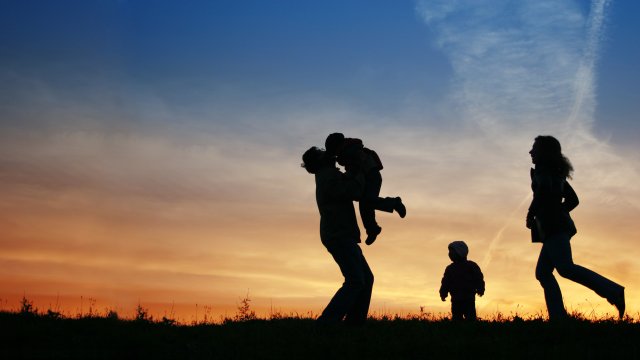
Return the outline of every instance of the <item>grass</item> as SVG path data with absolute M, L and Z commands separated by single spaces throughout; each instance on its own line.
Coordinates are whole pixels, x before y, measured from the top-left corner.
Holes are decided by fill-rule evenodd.
M 640 323 L 628 318 L 624 322 L 610 319 L 589 320 L 578 314 L 566 321 L 557 323 L 546 322 L 540 315 L 525 319 L 516 315 L 509 317 L 497 316 L 493 319 L 469 323 L 458 323 L 426 313 L 406 316 L 381 316 L 370 319 L 365 326 L 355 328 L 342 325 L 318 326 L 311 317 L 276 315 L 268 319 L 259 319 L 251 310 L 247 301 L 239 306 L 237 315 L 218 324 L 206 323 L 186 325 L 164 318 L 155 322 L 140 305 L 136 317 L 124 320 L 113 314 L 97 315 L 70 318 L 47 312 L 40 313 L 24 298 L 21 310 L 14 312 L 0 312 L 0 359 L 27 358 L 80 358 L 84 359 L 143 358 L 166 359 L 343 359 L 490 358 L 598 359 L 608 357 L 640 358 Z

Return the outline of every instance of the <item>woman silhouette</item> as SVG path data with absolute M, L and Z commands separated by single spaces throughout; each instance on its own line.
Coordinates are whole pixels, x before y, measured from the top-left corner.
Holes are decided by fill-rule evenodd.
M 617 308 L 620 319 L 624 314 L 625 308 L 624 287 L 588 269 L 573 263 L 570 241 L 571 237 L 576 234 L 576 228 L 569 214 L 578 204 L 578 197 L 566 179 L 571 178 L 572 166 L 568 159 L 562 154 L 560 142 L 552 136 L 537 136 L 530 153 L 535 168 L 531 170 L 533 197 L 526 219 L 526 227 L 532 230 L 532 241 L 543 243 L 536 269 L 536 276 L 543 288 L 550 321 L 566 318 L 567 314 L 563 303 L 561 291 L 553 273 L 554 267 L 562 277 L 583 285 L 594 291 Z

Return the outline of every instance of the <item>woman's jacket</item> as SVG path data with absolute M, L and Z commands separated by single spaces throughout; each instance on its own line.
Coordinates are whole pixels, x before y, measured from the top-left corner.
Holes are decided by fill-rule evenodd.
M 546 238 L 552 235 L 563 232 L 571 236 L 575 235 L 577 231 L 574 223 L 569 214 L 579 203 L 578 197 L 573 189 L 563 176 L 541 169 L 531 169 L 531 185 L 533 192 L 533 199 L 529 208 L 527 218 L 534 221 L 531 227 L 533 242 L 544 242 Z

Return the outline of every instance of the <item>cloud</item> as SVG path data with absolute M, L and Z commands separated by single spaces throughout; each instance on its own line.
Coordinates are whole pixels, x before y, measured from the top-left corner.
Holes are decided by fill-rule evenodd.
M 575 3 L 569 1 L 513 2 L 500 1 L 486 2 L 460 1 L 448 5 L 444 11 L 439 2 L 423 1 L 418 3 L 418 9 L 430 28 L 435 31 L 438 44 L 450 59 L 456 76 L 455 100 L 465 109 L 466 118 L 476 123 L 489 134 L 493 131 L 511 131 L 524 127 L 530 130 L 541 125 L 548 126 L 566 118 L 575 97 L 575 91 L 571 88 L 581 59 L 584 42 L 584 26 L 587 19 Z
M 530 144 L 534 136 L 540 134 L 552 134 L 560 139 L 577 169 L 576 182 L 584 194 L 592 201 L 615 198 L 617 202 L 630 202 L 633 209 L 638 210 L 637 191 L 629 198 L 623 194 L 634 188 L 631 184 L 638 179 L 638 173 L 624 165 L 636 160 L 619 153 L 609 144 L 594 135 L 592 130 L 597 92 L 595 81 L 598 55 L 606 18 L 607 0 L 595 0 L 586 14 L 576 1 L 524 1 L 520 2 L 498 1 L 481 2 L 469 1 L 418 1 L 417 10 L 435 34 L 437 44 L 452 62 L 456 84 L 451 103 L 461 107 L 470 126 L 480 132 L 482 141 L 498 141 L 501 154 L 523 153 L 521 144 Z M 508 217 L 505 225 L 498 230 L 491 249 L 509 223 Z M 482 160 L 492 162 L 496 158 L 490 157 Z

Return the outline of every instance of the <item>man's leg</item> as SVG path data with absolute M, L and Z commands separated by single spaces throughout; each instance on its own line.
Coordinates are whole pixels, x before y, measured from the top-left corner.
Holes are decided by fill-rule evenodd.
M 353 325 L 360 325 L 364 323 L 368 314 L 374 280 L 374 276 L 359 246 L 358 246 L 361 270 L 364 278 L 364 288 L 356 295 L 356 299 L 351 309 L 347 312 L 345 321 Z
M 341 287 L 335 294 L 318 319 L 319 321 L 330 322 L 338 322 L 342 320 L 349 311 L 353 308 L 360 293 L 366 289 L 367 284 L 366 275 L 362 266 L 362 255 L 359 245 L 352 240 L 343 240 L 342 243 L 328 247 L 329 251 L 338 265 L 345 280 Z

